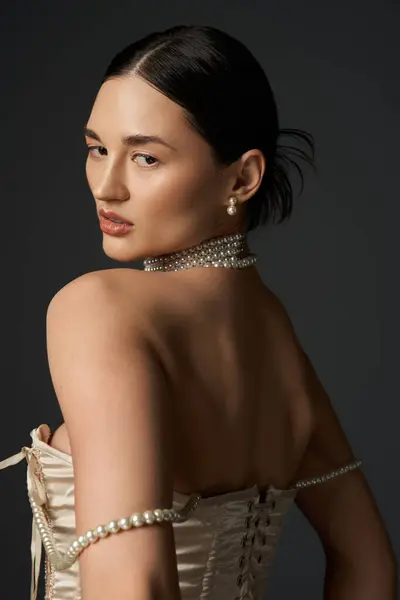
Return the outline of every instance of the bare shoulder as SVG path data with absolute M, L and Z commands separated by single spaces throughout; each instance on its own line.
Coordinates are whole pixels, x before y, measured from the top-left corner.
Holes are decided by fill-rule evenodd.
M 64 298 L 73 293 L 80 293 L 80 291 L 88 291 L 92 289 L 102 290 L 110 292 L 123 293 L 129 288 L 132 292 L 135 285 L 135 296 L 138 297 L 138 294 L 145 291 L 146 287 L 149 288 L 155 286 L 145 285 L 151 283 L 151 278 L 148 278 L 144 272 L 139 270 L 128 268 L 117 268 L 115 269 L 107 269 L 88 272 L 81 275 L 72 280 L 65 285 L 55 294 L 53 298 Z
M 281 332 L 286 332 L 287 334 L 292 336 L 293 341 L 295 341 L 295 332 L 293 324 L 288 311 L 283 301 L 269 286 L 265 286 L 265 290 L 266 306 L 268 311 L 272 318 L 280 329 Z
M 74 279 L 61 288 L 53 297 L 48 308 L 48 312 L 54 311 L 58 308 L 67 304 L 76 302 L 84 305 L 89 302 L 92 311 L 98 310 L 102 311 L 106 309 L 108 314 L 112 313 L 116 317 L 129 324 L 133 318 L 136 327 L 141 327 L 147 314 L 146 307 L 150 307 L 156 296 L 156 291 L 159 287 L 154 277 L 147 277 L 147 273 L 139 270 L 128 268 L 121 269 L 108 269 L 89 272 Z

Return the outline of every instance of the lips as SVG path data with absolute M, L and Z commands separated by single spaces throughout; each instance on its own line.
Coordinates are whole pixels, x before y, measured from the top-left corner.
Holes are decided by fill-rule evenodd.
M 102 208 L 99 212 L 99 216 L 102 216 L 110 220 L 112 219 L 116 219 L 126 224 L 133 225 L 133 223 L 123 217 L 112 211 L 106 211 L 106 210 Z

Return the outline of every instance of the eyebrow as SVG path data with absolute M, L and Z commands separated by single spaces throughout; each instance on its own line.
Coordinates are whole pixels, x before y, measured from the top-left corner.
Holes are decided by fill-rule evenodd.
M 152 143 L 156 143 L 161 144 L 173 150 L 177 149 L 167 143 L 164 139 L 159 136 L 155 135 L 151 135 L 141 134 L 138 133 L 124 136 L 120 139 L 122 143 L 127 146 L 134 146 Z M 84 126 L 84 135 L 91 138 L 101 142 L 99 135 L 94 131 L 86 126 Z

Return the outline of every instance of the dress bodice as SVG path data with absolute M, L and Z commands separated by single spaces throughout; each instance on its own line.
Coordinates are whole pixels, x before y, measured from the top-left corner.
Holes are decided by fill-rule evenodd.
M 185 521 L 173 523 L 179 579 L 182 600 L 262 600 L 286 514 L 293 503 L 299 488 L 319 483 L 358 467 L 361 463 L 356 461 L 324 476 L 296 483 L 291 489 L 283 490 L 270 486 L 262 490 L 255 485 L 244 490 L 226 493 L 205 498 L 200 495 L 186 495 L 174 491 L 173 508 L 184 511 L 190 506 L 189 516 Z M 35 519 L 37 507 L 42 510 L 53 537 L 55 546 L 62 554 L 76 538 L 74 506 L 74 477 L 72 457 L 48 444 L 51 433 L 47 425 L 43 424 L 31 431 L 32 446 L 23 446 L 20 452 L 0 462 L 0 470 L 27 458 L 27 485 L 33 513 L 31 553 L 32 557 L 31 600 L 36 600 L 42 548 L 42 541 L 45 548 L 45 600 L 81 600 L 78 565 L 78 560 L 65 570 L 57 570 L 45 542 L 46 534 Z

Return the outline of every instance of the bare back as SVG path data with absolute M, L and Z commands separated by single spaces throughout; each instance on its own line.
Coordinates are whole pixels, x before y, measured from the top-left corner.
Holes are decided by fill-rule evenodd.
M 246 488 L 256 483 L 261 486 L 271 483 L 278 487 L 285 487 L 292 482 L 309 437 L 309 408 L 302 393 L 299 356 L 290 329 L 278 300 L 254 273 L 245 270 L 231 277 L 229 273 L 215 277 L 216 285 L 206 285 L 201 292 L 197 286 L 194 290 L 181 278 L 171 278 L 170 287 L 165 289 L 161 305 L 159 327 L 162 333 L 163 360 L 171 379 L 176 416 L 175 421 L 176 489 L 185 492 L 199 490 L 205 495 Z M 211 272 L 210 280 L 216 275 Z
M 173 426 L 175 489 L 183 493 L 200 492 L 205 496 L 246 488 L 256 484 L 263 486 L 270 484 L 284 488 L 292 483 L 308 441 L 311 427 L 311 409 L 304 390 L 300 358 L 289 319 L 278 299 L 263 283 L 255 269 L 251 268 L 236 272 L 211 270 L 196 279 L 191 273 L 143 273 L 126 269 L 113 269 L 102 273 L 120 288 L 121 298 L 128 300 L 120 303 L 128 318 L 133 318 L 132 303 L 137 290 L 138 275 L 143 277 L 148 292 L 144 320 L 168 376 L 171 392 L 170 396 Z M 64 451 L 70 451 L 64 424 L 53 436 L 52 445 Z

